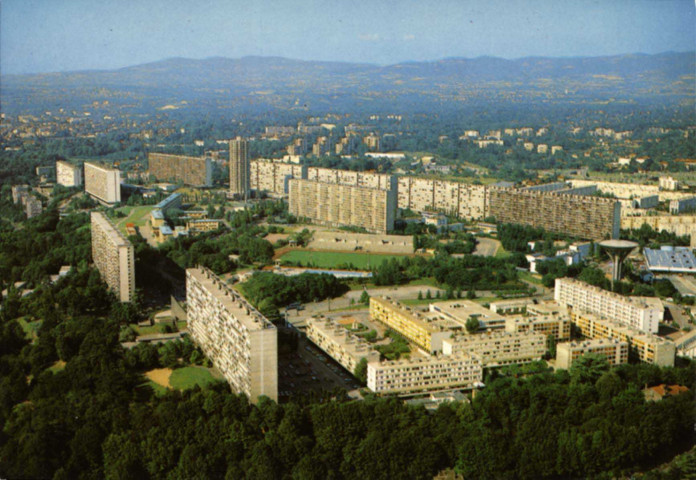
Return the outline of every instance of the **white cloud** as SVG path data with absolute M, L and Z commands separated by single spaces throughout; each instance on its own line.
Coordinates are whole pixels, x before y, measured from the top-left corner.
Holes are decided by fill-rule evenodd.
M 379 34 L 375 33 L 370 33 L 366 34 L 362 34 L 358 35 L 358 39 L 365 41 L 377 41 L 381 40 L 381 38 Z

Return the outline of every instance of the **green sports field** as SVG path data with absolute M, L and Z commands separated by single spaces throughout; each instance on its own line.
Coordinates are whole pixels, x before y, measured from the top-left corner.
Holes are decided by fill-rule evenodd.
M 334 268 L 351 264 L 357 269 L 368 270 L 373 267 L 379 265 L 384 261 L 394 258 L 399 259 L 405 257 L 402 255 L 391 255 L 358 253 L 324 252 L 295 250 L 285 254 L 279 259 L 282 261 L 292 262 L 305 267 L 328 268 Z

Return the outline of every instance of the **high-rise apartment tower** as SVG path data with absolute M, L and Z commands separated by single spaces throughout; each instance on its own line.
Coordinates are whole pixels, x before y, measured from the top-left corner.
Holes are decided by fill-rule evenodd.
M 238 136 L 236 139 L 230 140 L 229 164 L 230 176 L 230 192 L 231 196 L 248 200 L 250 187 L 250 166 L 248 154 L 248 141 Z

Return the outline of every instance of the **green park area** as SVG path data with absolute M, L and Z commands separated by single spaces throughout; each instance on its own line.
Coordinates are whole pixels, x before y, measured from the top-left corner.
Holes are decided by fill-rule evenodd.
M 169 383 L 173 388 L 181 390 L 192 388 L 197 385 L 203 387 L 216 381 L 215 377 L 211 373 L 207 368 L 194 366 L 190 366 L 174 369 L 169 379 Z
M 119 208 L 118 211 L 125 214 L 126 216 L 118 219 L 115 223 L 117 227 L 122 233 L 126 234 L 126 223 L 132 223 L 137 227 L 143 227 L 147 221 L 149 213 L 155 208 L 153 205 L 147 205 L 145 206 L 138 206 L 134 207 L 128 206 Z
M 295 250 L 286 253 L 280 258 L 281 262 L 286 262 L 305 267 L 328 268 L 340 268 L 350 265 L 357 269 L 369 270 L 373 267 L 381 265 L 386 260 L 403 258 L 403 256 L 397 255 L 370 254 L 364 253 L 321 252 L 316 251 Z

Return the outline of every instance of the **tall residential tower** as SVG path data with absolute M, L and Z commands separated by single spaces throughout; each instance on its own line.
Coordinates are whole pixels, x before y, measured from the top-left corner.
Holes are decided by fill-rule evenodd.
M 248 154 L 248 141 L 240 137 L 229 141 L 230 149 L 229 155 L 230 185 L 230 196 L 248 200 L 250 187 L 250 166 Z

